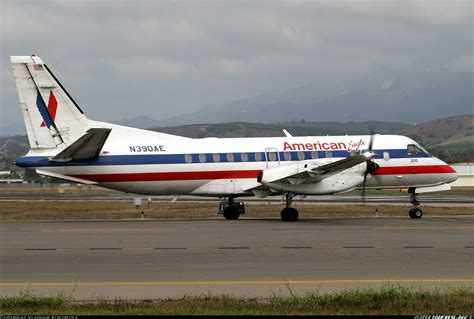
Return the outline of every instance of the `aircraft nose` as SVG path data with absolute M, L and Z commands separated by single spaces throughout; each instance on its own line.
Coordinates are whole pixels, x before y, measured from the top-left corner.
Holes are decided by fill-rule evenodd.
M 443 179 L 445 183 L 451 183 L 457 180 L 459 176 L 459 175 L 453 167 L 448 164 L 444 162 L 442 163 L 445 165 L 445 169 L 443 171 L 446 173 L 444 174 L 443 175 Z

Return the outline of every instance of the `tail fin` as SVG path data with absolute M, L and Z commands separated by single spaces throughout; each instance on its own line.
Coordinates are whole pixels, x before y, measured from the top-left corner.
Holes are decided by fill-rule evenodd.
M 25 123 L 31 148 L 38 149 L 48 149 L 65 146 L 69 145 L 80 137 L 87 131 L 89 127 L 87 118 L 82 111 L 49 69 L 38 56 L 11 56 L 10 60 L 13 70 L 19 97 L 20 105 Z

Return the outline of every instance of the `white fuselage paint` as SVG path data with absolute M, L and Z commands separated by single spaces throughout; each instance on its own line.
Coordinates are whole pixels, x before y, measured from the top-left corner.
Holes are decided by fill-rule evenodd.
M 56 155 L 60 150 L 32 150 L 25 156 L 16 160 L 19 166 L 36 168 L 44 174 L 91 183 L 104 187 L 131 193 L 155 195 L 184 194 L 207 196 L 242 196 L 255 195 L 251 190 L 262 185 L 256 180 L 259 173 L 267 168 L 296 162 L 315 161 L 326 163 L 350 156 L 349 151 L 359 152 L 367 149 L 371 136 L 334 136 L 255 138 L 215 138 L 191 139 L 94 121 L 96 127 L 107 127 L 113 129 L 98 159 L 59 164 L 48 162 L 47 158 Z M 407 137 L 396 135 L 374 135 L 373 151 L 376 155 L 374 161 L 381 167 L 369 178 L 366 186 L 372 188 L 392 188 L 421 187 L 439 185 L 456 180 L 457 174 L 451 167 L 442 161 L 428 154 L 408 154 L 407 145 L 417 143 Z M 301 194 L 330 194 L 335 192 L 330 188 L 308 186 Z M 279 152 L 275 160 L 271 160 L 271 152 Z M 255 152 L 262 155 L 261 161 L 256 161 Z M 363 174 L 364 167 L 360 166 L 357 170 Z M 332 151 L 331 157 L 326 151 Z M 313 158 L 317 152 L 317 159 Z

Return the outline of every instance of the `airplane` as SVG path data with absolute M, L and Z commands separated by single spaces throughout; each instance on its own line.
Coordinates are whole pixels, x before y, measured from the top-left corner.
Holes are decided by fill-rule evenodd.
M 281 219 L 286 222 L 295 222 L 300 215 L 292 205 L 295 196 L 339 194 L 354 190 L 379 189 L 408 189 L 412 206 L 408 215 L 415 219 L 423 217 L 417 194 L 450 190 L 449 184 L 458 178 L 456 171 L 446 163 L 430 154 L 411 138 L 397 135 L 314 136 L 296 137 L 284 130 L 285 137 L 245 138 L 203 138 L 195 139 L 90 120 L 39 56 L 9 56 L 18 91 L 20 106 L 25 123 L 30 146 L 28 153 L 16 159 L 16 166 L 35 169 L 39 174 L 81 183 L 142 195 L 189 195 L 224 198 L 223 215 L 228 221 L 237 219 L 246 212 L 243 204 L 234 200 L 238 197 L 255 196 L 261 198 L 274 195 L 285 196 L 286 205 L 281 212 Z

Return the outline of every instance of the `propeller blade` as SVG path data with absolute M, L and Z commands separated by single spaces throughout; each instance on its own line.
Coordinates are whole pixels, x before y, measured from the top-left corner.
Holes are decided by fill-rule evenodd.
M 373 147 L 373 143 L 375 134 L 373 130 L 371 130 L 370 136 L 371 136 L 369 141 L 369 145 L 368 150 L 370 152 L 372 152 Z
M 370 159 L 366 161 L 366 169 L 364 173 L 364 179 L 362 185 L 362 192 L 361 197 L 363 205 L 365 205 L 366 199 L 366 188 L 367 176 L 375 171 L 379 168 L 379 165 L 378 165 Z M 368 149 L 369 154 L 373 154 L 373 143 L 375 135 L 374 131 L 372 129 L 369 142 Z

